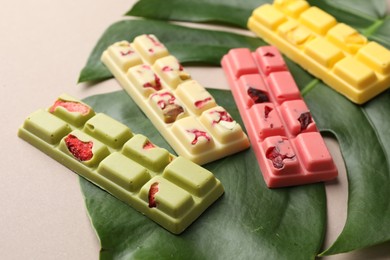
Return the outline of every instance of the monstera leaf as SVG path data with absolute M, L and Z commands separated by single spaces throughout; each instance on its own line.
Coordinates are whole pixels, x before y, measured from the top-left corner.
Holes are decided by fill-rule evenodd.
M 101 259 L 229 259 L 233 256 L 238 259 L 272 258 L 277 259 L 313 259 L 320 248 L 325 229 L 326 215 L 325 193 L 323 184 L 308 185 L 303 187 L 270 190 L 266 187 L 256 162 L 253 151 L 248 150 L 208 164 L 206 168 L 213 172 L 222 183 L 225 189 L 225 194 L 207 210 L 181 235 L 174 235 L 159 226 L 149 219 L 95 186 L 86 181 L 81 181 L 89 214 L 102 244 Z M 122 91 L 91 97 L 84 100 L 98 111 L 106 113 L 128 125 L 135 133 L 142 133 L 150 138 L 155 144 L 169 149 L 168 145 L 128 95 Z M 217 102 L 228 110 L 234 118 L 240 118 L 229 91 L 210 90 Z
M 226 193 L 180 236 L 172 235 L 126 205 L 85 181 L 81 182 L 88 210 L 102 245 L 101 257 L 105 259 L 152 258 L 232 259 L 313 259 L 321 250 L 326 224 L 326 198 L 323 184 L 270 190 L 265 186 L 253 152 L 249 150 L 206 165 L 223 183 Z M 333 245 L 321 254 L 328 255 L 360 249 L 390 240 L 390 121 L 387 114 L 390 109 L 390 91 L 385 92 L 363 106 L 353 104 L 319 80 L 314 78 L 294 63 L 286 59 L 289 67 L 322 133 L 334 136 L 339 142 L 348 175 L 348 214 L 345 227 Z M 141 20 L 124 20 L 110 26 L 94 48 L 85 68 L 81 72 L 79 82 L 108 79 L 112 76 L 99 60 L 101 54 L 111 43 L 121 40 L 131 40 L 139 34 L 154 33 L 183 64 L 197 63 L 218 65 L 222 56 L 231 48 L 246 47 L 253 49 L 266 43 L 259 39 L 230 33 L 187 28 L 161 21 Z M 129 15 L 166 20 L 218 23 L 245 28 L 249 14 L 263 1 L 211 0 L 175 1 L 141 0 L 129 11 Z M 385 1 L 353 1 L 329 0 L 325 1 L 310 1 L 312 5 L 317 5 L 332 14 L 340 21 L 350 24 L 371 39 L 390 47 L 390 19 L 384 15 Z M 148 136 L 157 145 L 171 149 L 124 91 L 96 96 L 86 99 L 97 111 L 104 112 L 127 124 L 134 131 Z M 237 120 L 239 116 L 229 91 L 210 90 L 220 105 L 224 106 Z

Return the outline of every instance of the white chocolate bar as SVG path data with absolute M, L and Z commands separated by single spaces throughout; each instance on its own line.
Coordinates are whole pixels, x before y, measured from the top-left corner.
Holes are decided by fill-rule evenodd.
M 101 60 L 109 69 L 122 86 L 142 110 L 176 152 L 179 155 L 199 164 L 204 164 L 241 151 L 249 147 L 249 141 L 239 124 L 234 120 L 224 108 L 218 105 L 210 93 L 196 81 L 192 79 L 189 73 L 183 68 L 175 57 L 171 55 L 162 43 L 153 35 L 140 35 L 134 39 L 133 43 L 123 41 L 112 44 L 102 55 Z

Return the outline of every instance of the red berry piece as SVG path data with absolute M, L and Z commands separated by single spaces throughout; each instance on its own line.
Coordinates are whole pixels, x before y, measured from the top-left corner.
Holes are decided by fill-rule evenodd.
M 268 57 L 274 57 L 275 55 L 274 54 L 270 52 L 266 52 L 263 56 Z
M 129 51 L 124 52 L 126 51 L 122 51 L 120 52 L 121 56 L 127 56 L 132 54 L 133 53 L 135 52 L 131 50 L 127 50 Z
M 197 144 L 199 138 L 202 137 L 206 139 L 208 141 L 212 140 L 211 139 L 209 135 L 205 132 L 197 129 L 192 129 L 194 130 L 187 130 L 187 132 L 192 133 L 196 136 L 195 137 L 193 141 L 190 143 L 193 145 Z
M 161 89 L 161 81 L 159 77 L 155 74 L 154 75 L 154 80 L 155 78 L 154 82 L 148 82 L 143 85 L 143 87 L 148 88 L 152 88 L 156 90 L 157 91 Z
M 150 35 L 146 35 L 146 36 L 154 45 L 155 46 L 159 47 L 163 45 L 162 44 Z
M 172 71 L 174 70 L 172 68 L 168 66 L 164 66 L 162 69 L 163 72 L 167 72 Z
M 157 95 L 162 98 L 162 99 L 157 102 L 158 106 L 162 109 L 163 109 L 169 104 L 174 104 L 174 103 L 176 99 L 170 92 L 165 92 L 163 93 L 156 93 L 151 96 L 151 98 L 155 97 Z M 163 98 L 168 97 L 168 99 L 166 100 Z
M 250 87 L 249 87 L 247 91 L 247 93 L 253 101 L 255 104 L 260 103 L 269 102 L 269 99 L 267 95 L 264 91 Z
M 268 119 L 269 113 L 274 109 L 268 106 L 265 106 L 264 109 L 264 116 L 266 119 L 267 117 Z
M 143 148 L 144 150 L 148 150 L 156 147 L 155 146 L 155 145 L 149 141 L 148 141 L 144 144 Z
M 311 122 L 312 124 L 312 118 L 310 112 L 304 112 L 306 113 L 302 113 L 298 119 L 299 123 L 300 121 L 301 127 L 301 131 L 305 130 L 305 128 L 306 130 L 308 126 Z
M 203 106 L 207 104 L 207 102 L 211 101 L 212 99 L 211 97 L 207 97 L 209 98 L 205 98 L 204 100 L 199 100 L 195 102 L 195 106 L 198 108 L 202 108 Z
M 90 160 L 93 156 L 92 149 L 93 145 L 93 141 L 85 142 L 79 140 L 76 136 L 69 134 L 65 139 L 65 143 L 69 151 L 74 157 L 80 161 L 86 161 Z
M 284 164 L 283 160 L 288 159 L 292 159 L 296 156 L 295 155 L 291 156 L 289 156 L 286 154 L 281 154 L 278 148 L 276 147 L 270 147 L 266 152 L 266 157 L 272 161 L 274 167 L 278 169 L 279 169 L 283 168 Z
M 150 187 L 148 195 L 149 203 L 149 208 L 152 208 L 157 206 L 157 203 L 155 199 L 155 195 L 159 190 L 159 186 L 158 188 L 159 183 L 158 182 L 154 182 L 156 183 L 153 183 Z
M 210 113 L 215 113 L 219 114 L 219 116 L 218 120 L 215 120 L 211 123 L 215 124 L 213 123 L 219 123 L 221 121 L 232 122 L 234 121 L 230 115 L 225 111 L 213 111 Z
M 150 35 L 146 35 L 147 38 L 152 42 L 155 47 L 163 47 L 163 46 L 160 42 L 155 39 Z M 150 53 L 154 53 L 154 49 L 153 48 L 149 48 L 148 50 Z
M 90 109 L 89 107 L 83 104 L 78 102 L 68 101 L 62 100 L 60 99 L 56 101 L 50 109 L 49 112 L 54 113 L 57 107 L 62 107 L 66 109 L 67 111 L 72 112 L 78 112 L 82 114 L 83 115 L 85 115 L 89 113 Z

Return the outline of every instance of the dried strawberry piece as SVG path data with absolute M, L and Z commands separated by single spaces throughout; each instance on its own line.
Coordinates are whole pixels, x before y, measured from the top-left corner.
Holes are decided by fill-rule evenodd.
M 199 100 L 194 103 L 197 108 L 201 108 L 206 104 L 208 104 L 206 103 L 212 100 L 212 99 L 213 98 L 209 97 L 202 100 Z
M 289 156 L 286 154 L 281 154 L 278 148 L 276 147 L 270 147 L 266 152 L 266 158 L 271 160 L 275 168 L 279 169 L 283 168 L 284 164 L 283 160 L 286 159 L 292 159 L 296 156 L 295 155 L 291 156 Z
M 161 89 L 161 81 L 159 77 L 155 74 L 154 75 L 154 82 L 152 83 L 153 82 L 148 82 L 143 85 L 143 87 L 148 88 L 152 88 L 156 90 L 156 91 Z
M 264 91 L 250 87 L 249 87 L 247 91 L 247 93 L 254 102 L 256 104 L 260 103 L 269 102 L 269 99 L 267 95 Z
M 169 72 L 175 70 L 169 66 L 164 66 L 162 69 L 163 72 Z M 184 69 L 182 65 L 180 64 L 178 64 L 178 69 L 179 71 L 183 71 Z
M 155 145 L 149 141 L 148 141 L 144 144 L 143 149 L 148 150 L 156 147 L 155 146 Z
M 207 134 L 208 133 L 197 129 L 192 129 L 194 130 L 187 130 L 187 132 L 192 133 L 196 136 L 195 137 L 193 141 L 190 143 L 193 145 L 197 144 L 199 138 L 202 137 L 206 138 L 207 141 L 210 141 L 211 139 L 209 135 Z
M 159 183 L 158 182 L 154 182 L 156 183 L 153 183 L 150 187 L 148 195 L 149 203 L 149 208 L 152 208 L 157 206 L 157 203 L 155 199 L 155 195 L 159 190 L 159 186 L 158 188 Z
M 162 69 L 163 72 L 167 72 L 172 71 L 174 70 L 172 68 L 168 66 L 164 66 Z
M 120 51 L 121 56 L 126 56 L 131 54 L 135 52 L 131 50 L 127 50 L 129 51 L 124 52 L 126 51 Z
M 265 106 L 264 109 L 264 116 L 266 119 L 267 117 L 268 119 L 269 113 L 274 109 L 268 106 Z
M 69 151 L 74 157 L 80 161 L 86 161 L 90 160 L 93 156 L 92 147 L 93 147 L 93 143 L 92 141 L 86 142 L 84 142 L 80 140 L 75 136 L 71 134 L 69 134 L 65 139 L 65 143 Z
M 302 113 L 298 119 L 299 123 L 300 121 L 301 127 L 301 131 L 305 130 L 305 128 L 306 130 L 308 126 L 311 122 L 312 124 L 312 118 L 310 112 L 304 112 L 306 113 Z
M 211 123 L 215 124 L 213 123 L 219 123 L 221 121 L 232 122 L 234 121 L 231 116 L 226 112 L 228 111 L 214 111 L 211 113 L 215 113 L 219 114 L 219 116 L 218 120 L 215 120 Z
M 275 55 L 274 54 L 270 52 L 266 52 L 263 56 L 268 57 L 274 57 Z
M 62 107 L 66 109 L 67 111 L 72 112 L 78 112 L 82 114 L 83 115 L 85 115 L 89 113 L 90 109 L 89 107 L 81 103 L 77 102 L 61 100 L 62 99 L 58 99 L 53 105 L 50 109 L 49 112 L 54 113 L 57 107 Z
M 162 99 L 157 102 L 158 106 L 162 109 L 163 109 L 169 104 L 174 104 L 175 100 L 176 100 L 175 96 L 169 92 L 165 92 L 163 93 L 156 93 L 151 96 L 151 98 L 155 97 L 157 95 L 163 98 L 167 96 L 169 98 L 166 100 Z
M 147 38 L 152 42 L 155 47 L 163 47 L 163 44 L 158 41 L 155 39 L 150 35 L 146 35 Z M 150 53 L 154 53 L 154 52 L 153 48 L 149 48 L 148 50 Z
M 159 47 L 163 46 L 161 43 L 150 35 L 146 35 L 146 36 L 154 45 L 155 46 Z

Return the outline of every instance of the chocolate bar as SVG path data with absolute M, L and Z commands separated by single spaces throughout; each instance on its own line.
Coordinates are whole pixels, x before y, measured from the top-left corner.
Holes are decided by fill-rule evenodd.
M 390 87 L 390 51 L 383 46 L 373 41 L 368 41 L 365 36 L 361 35 L 353 28 L 343 23 L 338 23 L 333 16 L 314 6 L 310 6 L 305 0 L 275 0 L 273 5 L 265 4 L 255 9 L 248 21 L 248 28 L 269 43 L 275 46 L 283 53 L 315 76 L 319 78 L 335 90 L 357 104 L 363 104 Z
M 210 93 L 196 81 L 192 79 L 190 74 L 185 70 L 174 56 L 170 55 L 165 46 L 153 35 L 142 35 L 135 38 L 132 44 L 126 41 L 114 43 L 102 54 L 101 60 L 109 69 L 122 86 L 133 99 L 175 151 L 179 155 L 199 164 L 204 164 L 238 152 L 249 147 L 249 141 L 241 127 L 224 108 L 218 105 Z
M 281 55 L 275 47 L 271 46 L 259 47 L 254 53 L 245 48 L 232 49 L 223 58 L 221 63 L 230 85 L 235 100 L 242 118 L 267 186 L 271 188 L 304 184 L 334 179 L 338 173 L 332 158 L 318 130 L 309 110 L 301 96 L 298 88 Z
M 18 136 L 31 144 L 75 172 L 134 208 L 174 234 L 180 234 L 223 194 L 224 190 L 220 182 L 211 172 L 183 157 L 176 157 L 164 149 L 156 146 L 145 136 L 133 133 L 128 127 L 103 113 L 95 113 L 92 108 L 80 101 L 65 94 L 58 98 L 50 108 L 38 110 L 30 115 L 19 129 Z

